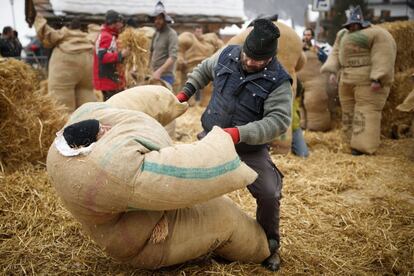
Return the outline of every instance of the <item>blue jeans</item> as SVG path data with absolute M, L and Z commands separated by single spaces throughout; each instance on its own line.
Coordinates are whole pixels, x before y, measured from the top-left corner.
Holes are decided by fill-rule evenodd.
M 162 76 L 161 79 L 167 82 L 172 86 L 173 86 L 175 80 L 174 76 Z
M 301 128 L 300 127 L 294 130 L 293 129 L 292 138 L 292 153 L 300 157 L 304 157 L 305 158 L 309 156 L 309 151 L 304 138 L 303 133 Z

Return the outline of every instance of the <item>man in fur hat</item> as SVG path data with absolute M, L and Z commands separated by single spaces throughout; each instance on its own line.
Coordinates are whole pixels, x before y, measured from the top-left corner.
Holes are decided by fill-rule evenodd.
M 204 131 L 197 136 L 201 138 L 215 126 L 221 126 L 232 138 L 240 158 L 260 175 L 257 180 L 247 187 L 257 202 L 256 219 L 263 228 L 266 234 L 271 254 L 262 264 L 273 272 L 280 268 L 280 259 L 278 253 L 280 243 L 279 228 L 279 210 L 283 176 L 272 161 L 269 155 L 267 143 L 287 131 L 291 121 L 291 108 L 292 104 L 291 79 L 289 75 L 275 57 L 280 33 L 278 28 L 268 19 L 256 19 L 253 25 L 253 29 L 247 37 L 243 46 L 235 45 L 230 45 L 211 57 L 206 59 L 200 64 L 188 75 L 188 79 L 183 89 L 176 97 L 182 102 L 186 101 L 199 89 L 203 88 L 212 80 L 214 88 L 212 97 L 201 119 Z
M 361 8 L 358 6 L 350 9 L 347 21 L 343 26 L 344 28 L 338 32 L 332 52 L 320 71 L 331 73 L 330 79 L 332 83 L 336 83 L 336 78 L 339 77 L 339 97 L 342 109 L 342 129 L 345 140 L 350 146 L 352 155 L 373 154 L 380 145 L 380 135 L 381 113 L 387 99 L 394 76 L 394 67 L 396 55 L 396 44 L 389 32 L 379 26 L 373 26 L 363 19 Z
M 152 15 L 153 20 L 156 30 L 151 43 L 150 54 L 151 59 L 150 62 L 151 69 L 153 73 L 152 77 L 157 80 L 161 79 L 167 82 L 171 85 L 173 85 L 175 79 L 174 72 L 177 59 L 178 43 L 178 37 L 176 31 L 171 28 L 168 24 L 173 22 L 172 18 L 166 13 L 163 3 L 160 1 L 156 4 L 154 13 Z

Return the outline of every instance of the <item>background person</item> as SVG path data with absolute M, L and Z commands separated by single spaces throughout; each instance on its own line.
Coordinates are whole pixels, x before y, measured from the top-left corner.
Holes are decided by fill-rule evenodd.
M 151 43 L 150 52 L 150 66 L 153 73 L 152 78 L 157 80 L 161 79 L 167 82 L 172 86 L 174 84 L 175 78 L 174 73 L 177 59 L 178 43 L 178 37 L 176 31 L 171 28 L 167 23 L 171 23 L 173 20 L 166 12 L 164 6 L 160 0 L 155 7 L 155 11 L 152 15 L 154 24 L 156 30 Z
M 2 35 L 0 39 L 0 55 L 3 57 L 13 57 L 18 58 L 20 57 L 21 49 L 21 43 L 20 46 L 20 50 L 18 43 L 17 45 L 14 36 L 13 28 L 9 26 L 7 26 L 3 28 Z
M 117 40 L 118 36 L 124 25 L 123 20 L 123 16 L 114 10 L 110 10 L 106 12 L 105 22 L 97 38 L 95 44 L 93 64 L 93 85 L 96 90 L 101 90 L 105 101 L 117 93 L 125 89 L 126 83 L 124 74 L 121 65 L 123 58 L 129 54 L 129 49 L 118 50 L 119 46 Z

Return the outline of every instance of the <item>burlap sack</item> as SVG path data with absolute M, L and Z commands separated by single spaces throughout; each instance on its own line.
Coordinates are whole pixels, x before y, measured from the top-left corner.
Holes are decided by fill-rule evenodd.
M 331 118 L 331 113 L 329 109 L 329 100 L 328 95 L 326 90 L 327 80 L 326 78 L 322 80 L 318 78 L 314 80 L 305 82 L 304 104 L 305 114 L 305 123 L 306 129 L 314 131 L 326 131 L 330 130 L 332 125 Z
M 302 52 L 302 42 L 300 38 L 292 28 L 281 22 L 273 22 L 280 29 L 280 36 L 278 43 L 277 58 L 290 75 L 293 81 L 292 87 L 293 99 L 295 99 L 297 82 L 296 72 L 300 70 L 306 62 L 306 58 Z M 272 141 L 271 145 L 274 153 L 285 154 L 289 153 L 291 149 L 292 139 L 292 130 L 291 125 L 284 134 Z M 230 39 L 227 43 L 228 45 L 237 44 L 243 44 L 247 36 L 253 28 L 249 28 Z
M 216 127 L 201 141 L 187 145 L 174 145 L 161 125 L 143 112 L 114 108 L 109 103 L 87 103 L 72 114 L 68 124 L 82 120 L 94 118 L 105 124 L 113 125 L 111 130 L 98 140 L 90 154 L 85 156 L 65 157 L 59 154 L 53 144 L 49 150 L 47 161 L 47 167 L 50 178 L 64 204 L 81 223 L 91 237 L 111 256 L 136 266 L 151 269 L 186 261 L 214 251 L 226 258 L 233 260 L 261 262 L 269 255 L 266 237 L 262 228 L 227 199 L 219 198 L 206 202 L 208 200 L 252 183 L 256 177 L 256 173 L 239 160 L 230 137 L 222 130 Z M 161 112 L 155 113 L 157 117 L 168 121 L 182 113 L 181 105 L 172 104 Z M 154 92 L 161 105 L 176 98 L 171 94 Z M 142 110 L 148 114 L 153 113 L 151 105 L 142 103 Z M 182 209 L 165 212 L 160 210 L 177 209 Z
M 160 85 L 142 85 L 144 86 L 139 86 L 128 89 L 116 94 L 105 102 L 113 107 L 144 112 L 155 119 L 164 126 L 173 121 L 173 119 L 184 113 L 188 107 L 188 103 L 179 103 L 173 93 L 165 87 Z
M 304 52 L 307 58 L 307 62 L 300 72 L 298 72 L 298 77 L 302 82 L 304 89 L 304 102 L 303 107 L 304 113 L 302 118 L 304 127 L 309 130 L 318 131 L 326 131 L 330 129 L 332 125 L 331 120 L 331 112 L 329 108 L 330 101 L 328 91 L 328 74 L 319 72 L 322 65 L 317 56 L 315 48 L 311 48 L 311 50 Z

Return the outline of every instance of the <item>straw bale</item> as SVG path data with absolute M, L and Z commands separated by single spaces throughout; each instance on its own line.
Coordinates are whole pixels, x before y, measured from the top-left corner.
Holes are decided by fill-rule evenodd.
M 397 53 L 395 65 L 395 72 L 401 72 L 414 67 L 414 47 L 412 47 L 412 43 L 414 40 L 414 21 L 405 21 L 400 21 L 383 23 L 378 26 L 385 28 L 393 37 L 396 42 L 397 48 Z
M 383 136 L 389 137 L 393 137 L 393 128 L 405 125 L 409 127 L 411 123 L 413 117 L 413 113 L 399 111 L 396 107 L 403 102 L 409 93 L 413 90 L 414 86 L 411 76 L 414 72 L 414 67 L 403 72 L 396 73 L 394 77 L 394 82 L 391 88 L 390 94 L 384 107 L 382 114 L 381 132 Z
M 304 132 L 310 149 L 310 158 L 304 159 L 291 155 L 272 155 L 273 160 L 285 175 L 281 211 L 281 227 L 282 241 L 281 254 L 283 262 L 279 275 L 387 275 L 394 274 L 409 275 L 414 273 L 413 259 L 414 253 L 414 187 L 411 182 L 414 177 L 414 160 L 410 161 L 409 154 L 414 152 L 414 138 L 396 140 L 384 139 L 377 153 L 371 156 L 352 156 L 342 144 L 339 130 L 328 132 Z M 0 269 L 4 274 L 67 274 L 102 275 L 275 275 L 256 264 L 229 263 L 210 255 L 197 261 L 155 271 L 138 270 L 108 258 L 88 237 L 84 236 L 80 226 L 60 204 L 43 168 L 30 166 L 10 174 L 0 174 L 0 214 L 1 218 Z M 184 115 L 177 119 L 178 143 L 194 141 L 196 133 L 201 130 L 200 119 L 202 107 L 192 107 Z M 255 215 L 255 201 L 246 189 L 229 194 L 233 201 L 251 216 Z
M 55 135 L 55 132 L 63 126 L 65 119 L 65 113 L 63 107 L 58 105 L 47 93 L 47 82 L 40 85 L 35 72 L 31 67 L 20 61 L 13 59 L 9 59 L 0 61 L 0 81 L 1 85 L 0 90 L 0 165 L 2 169 L 11 170 L 18 168 L 22 163 L 27 162 L 35 163 L 45 161 L 48 149 Z
M 150 41 L 145 31 L 143 30 L 131 28 L 126 28 L 119 36 L 119 41 L 122 48 L 130 48 L 130 55 L 127 56 L 123 62 L 125 68 L 125 72 L 127 87 L 131 87 L 143 82 L 145 76 L 149 73 L 148 69 L 149 59 L 149 53 Z

